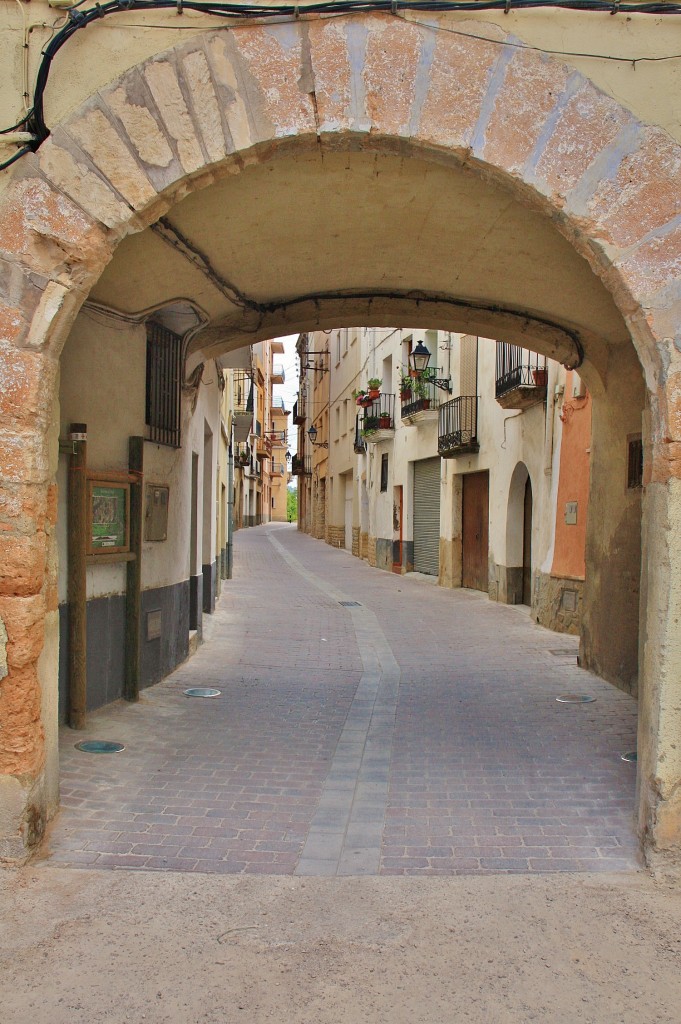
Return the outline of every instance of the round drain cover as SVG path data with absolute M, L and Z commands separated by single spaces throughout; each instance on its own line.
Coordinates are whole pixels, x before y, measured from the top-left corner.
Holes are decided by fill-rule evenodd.
M 631 751 L 621 755 L 621 760 L 631 763 L 637 763 L 637 751 Z
M 217 689 L 211 688 L 193 687 L 195 688 L 190 688 L 184 691 L 184 694 L 189 697 L 195 697 L 212 698 L 220 696 L 222 692 Z
M 88 741 L 82 741 L 76 744 L 75 748 L 84 752 L 95 753 L 112 753 L 124 751 L 125 747 L 124 744 L 118 742 L 102 740 L 92 740 Z
M 556 698 L 557 702 L 568 704 L 585 704 L 593 702 L 597 699 L 592 696 L 584 694 L 565 694 Z

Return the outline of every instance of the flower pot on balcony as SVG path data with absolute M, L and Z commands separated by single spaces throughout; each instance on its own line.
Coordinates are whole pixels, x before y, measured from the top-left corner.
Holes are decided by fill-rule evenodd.
M 412 397 L 412 392 L 411 388 L 407 389 L 408 388 L 403 388 L 400 392 L 400 397 L 403 403 L 407 401 Z
M 533 377 L 534 385 L 538 387 L 545 387 L 547 384 L 547 368 L 534 368 L 533 371 Z
M 379 418 L 379 429 L 390 429 L 391 425 L 391 418 L 389 414 L 382 414 Z
M 369 389 L 368 396 L 371 401 L 378 399 L 380 396 L 380 389 Z

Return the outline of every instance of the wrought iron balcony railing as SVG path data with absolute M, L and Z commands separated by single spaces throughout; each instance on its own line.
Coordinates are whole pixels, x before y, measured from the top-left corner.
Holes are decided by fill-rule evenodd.
M 362 418 L 357 414 L 355 425 L 354 452 L 357 454 L 362 454 L 366 453 L 366 443 L 361 431 L 361 422 Z
M 463 454 L 479 452 L 479 446 L 477 434 L 478 420 L 478 401 L 477 396 L 460 396 L 440 406 L 439 412 L 438 452 L 442 458 L 452 458 Z
M 371 400 L 370 404 L 365 405 L 360 426 L 363 438 L 368 442 L 383 440 L 394 432 L 395 424 L 394 420 L 395 398 L 394 394 L 381 393 L 376 399 Z
M 291 471 L 293 475 L 302 476 L 308 476 L 312 474 L 311 455 L 293 455 L 292 460 Z
M 233 373 L 233 395 L 234 413 L 240 413 L 253 412 L 253 383 L 250 377 L 243 371 L 234 370 Z
M 451 383 L 449 377 L 445 378 L 442 370 L 436 367 L 430 367 L 418 375 L 411 375 L 409 368 L 403 368 L 400 391 L 402 419 L 410 421 L 419 413 L 437 410 L 445 399 L 446 394 L 451 392 Z
M 305 417 L 304 408 L 299 402 L 297 398 L 293 406 L 293 425 L 301 425 L 305 423 Z
M 238 467 L 245 468 L 251 466 L 252 454 L 249 444 L 245 442 L 235 443 L 233 451 L 234 465 Z
M 543 401 L 547 392 L 547 369 L 546 358 L 531 351 L 509 343 L 497 342 L 496 357 L 496 373 L 495 398 L 503 408 L 514 409 L 523 409 Z

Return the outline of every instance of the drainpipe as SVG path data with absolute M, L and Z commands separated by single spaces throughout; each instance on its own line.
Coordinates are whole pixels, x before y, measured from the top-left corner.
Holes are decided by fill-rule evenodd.
M 232 579 L 233 557 L 233 524 L 234 502 L 234 470 L 233 437 L 232 428 L 230 432 L 228 450 L 228 476 L 227 499 L 227 536 L 226 553 L 227 557 L 226 574 L 226 579 Z

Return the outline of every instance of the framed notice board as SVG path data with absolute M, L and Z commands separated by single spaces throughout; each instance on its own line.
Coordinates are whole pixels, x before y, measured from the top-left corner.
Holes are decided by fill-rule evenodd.
M 130 484 L 103 478 L 88 480 L 88 526 L 87 553 L 92 555 L 130 552 Z

